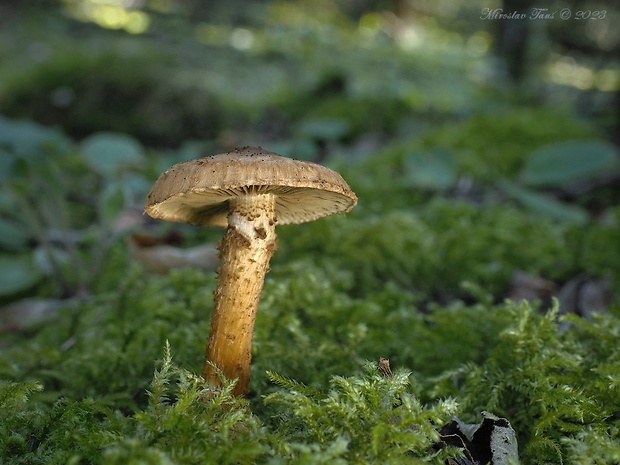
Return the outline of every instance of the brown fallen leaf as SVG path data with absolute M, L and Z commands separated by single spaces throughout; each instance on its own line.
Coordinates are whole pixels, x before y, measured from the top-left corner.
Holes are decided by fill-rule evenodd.
M 608 279 L 600 279 L 585 275 L 580 275 L 568 281 L 560 290 L 558 294 L 558 298 L 560 302 L 561 313 L 574 313 L 587 319 L 594 312 L 607 311 L 611 303 L 611 298 L 610 283 Z
M 391 371 L 390 364 L 390 360 L 387 358 L 383 357 L 379 357 L 378 362 L 378 370 L 386 377 L 391 378 L 393 375 Z
M 173 231 L 161 236 L 157 236 L 150 234 L 137 232 L 131 235 L 132 242 L 137 246 L 141 248 L 153 247 L 159 245 L 181 246 L 183 239 L 180 233 Z
M 510 299 L 517 301 L 522 300 L 548 300 L 558 292 L 558 286 L 553 282 L 540 277 L 518 270 L 513 273 L 509 295 Z
M 54 299 L 26 298 L 12 302 L 0 307 L 0 332 L 17 332 L 22 331 L 34 324 L 51 317 L 56 314 L 61 307 L 69 302 L 66 300 Z
M 433 447 L 436 451 L 449 445 L 462 449 L 464 456 L 457 459 L 448 459 L 447 464 L 464 465 L 489 464 L 498 465 L 509 465 L 518 463 L 518 446 L 516 434 L 507 419 L 498 417 L 488 412 L 482 412 L 483 420 L 478 424 L 465 424 L 456 417 L 449 423 L 443 426 L 440 432 L 440 441 Z
M 216 270 L 219 264 L 219 256 L 215 244 L 208 244 L 186 248 L 182 248 L 170 245 L 156 245 L 149 247 L 142 247 L 132 240 L 130 243 L 130 253 L 133 259 L 137 260 L 147 272 L 163 274 L 174 268 L 187 267 L 194 267 L 206 271 L 212 271 Z
M 122 234 L 140 227 L 142 227 L 149 222 L 149 218 L 145 215 L 141 206 L 130 206 L 120 213 L 116 219 L 113 226 L 113 232 L 117 234 Z

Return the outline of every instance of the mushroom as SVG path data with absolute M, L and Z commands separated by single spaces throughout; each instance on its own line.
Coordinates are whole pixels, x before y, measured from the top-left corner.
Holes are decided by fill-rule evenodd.
M 232 394 L 240 396 L 246 395 L 249 389 L 252 340 L 256 314 L 265 276 L 269 269 L 269 262 L 278 245 L 274 225 L 308 222 L 331 214 L 347 212 L 357 204 L 357 197 L 338 173 L 318 164 L 286 158 L 256 147 L 245 147 L 230 152 L 175 164 L 157 179 L 146 200 L 145 212 L 154 218 L 194 224 L 227 227 L 224 237 L 219 244 L 220 262 L 217 287 L 214 293 L 214 308 L 211 318 L 211 331 L 207 346 L 203 377 L 215 387 L 222 387 L 217 368 L 228 379 L 238 379 Z

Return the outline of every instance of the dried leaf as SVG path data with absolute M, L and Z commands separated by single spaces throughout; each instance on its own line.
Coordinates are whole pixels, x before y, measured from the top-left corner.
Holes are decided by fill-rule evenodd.
M 456 417 L 440 431 L 443 443 L 463 449 L 465 456 L 463 464 L 472 464 L 513 465 L 518 464 L 518 446 L 515 431 L 507 420 L 483 411 L 483 421 L 478 424 L 465 424 Z
M 569 280 L 560 290 L 558 296 L 562 313 L 574 313 L 586 318 L 593 312 L 598 311 L 607 311 L 611 303 L 611 297 L 610 284 L 608 279 L 598 279 L 588 276 L 581 275 Z
M 174 268 L 187 267 L 193 267 L 207 271 L 213 271 L 217 269 L 219 262 L 219 257 L 215 245 L 209 244 L 188 248 L 184 248 L 168 245 L 156 245 L 148 247 L 142 247 L 132 240 L 130 243 L 131 256 L 140 263 L 146 271 L 154 273 L 165 273 Z
M 0 332 L 19 331 L 26 329 L 30 325 L 54 315 L 62 305 L 68 302 L 57 299 L 48 299 L 28 298 L 9 303 L 9 304 L 0 307 Z
M 514 300 L 514 301 L 525 300 L 549 299 L 555 295 L 558 289 L 555 283 L 546 279 L 525 272 L 517 269 L 513 274 L 511 282 L 511 288 L 509 294 L 510 299 Z

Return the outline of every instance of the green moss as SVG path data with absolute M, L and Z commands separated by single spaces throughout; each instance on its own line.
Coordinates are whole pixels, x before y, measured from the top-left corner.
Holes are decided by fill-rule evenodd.
M 442 458 L 427 451 L 437 437 L 437 430 L 456 410 L 461 418 L 474 420 L 482 409 L 508 417 L 518 433 L 523 463 L 564 463 L 600 448 L 599 463 L 612 463 L 618 438 L 618 336 L 620 325 L 617 313 L 598 315 L 590 322 L 574 317 L 557 322 L 557 308 L 542 316 L 526 304 L 504 303 L 493 306 L 490 296 L 475 292 L 481 302 L 471 306 L 458 301 L 446 306 L 436 304 L 420 307 L 410 292 L 391 284 L 367 293 L 363 299 L 352 297 L 354 277 L 345 270 L 298 259 L 287 266 L 275 266 L 266 284 L 256 327 L 250 402 L 231 398 L 227 390 L 215 397 L 196 375 L 202 362 L 214 277 L 191 270 L 176 271 L 165 277 L 145 277 L 133 270 L 119 293 L 107 295 L 65 311 L 54 326 L 44 327 L 20 342 L 16 338 L 2 356 L 1 439 L 3 457 L 13 463 L 175 463 L 311 463 L 357 463 L 380 460 L 384 463 L 441 463 Z M 366 361 L 389 356 L 395 376 L 385 379 Z M 167 339 L 170 343 L 152 378 L 153 360 L 158 359 Z M 171 362 L 170 351 L 175 352 L 176 365 Z
M 591 324 L 576 318 L 569 318 L 570 326 L 558 325 L 557 306 L 544 315 L 537 314 L 526 303 L 516 304 L 508 302 L 505 307 L 512 314 L 512 321 L 500 333 L 495 345 L 489 348 L 488 358 L 482 363 L 468 363 L 455 370 L 444 373 L 434 391 L 435 395 L 453 395 L 458 398 L 463 409 L 470 412 L 480 409 L 488 409 L 508 415 L 518 434 L 524 463 L 573 463 L 572 451 L 593 450 L 596 444 L 604 446 L 597 453 L 597 463 L 613 463 L 615 453 L 610 445 L 615 444 L 615 451 L 620 445 L 616 413 L 619 407 L 617 394 L 618 364 L 613 362 L 617 349 L 608 345 L 612 334 L 617 335 L 620 328 L 617 316 L 597 317 Z M 592 334 L 597 333 L 600 349 L 591 352 Z
M 231 384 L 222 392 L 207 399 L 202 379 L 172 363 L 168 344 L 160 368 L 155 372 L 148 391 L 148 405 L 131 417 L 127 417 L 107 407 L 104 401 L 86 398 L 80 401 L 59 400 L 48 409 L 31 409 L 26 404 L 26 393 L 40 388 L 36 383 L 4 384 L 1 391 L 2 404 L 0 442 L 3 446 L 2 456 L 17 464 L 80 463 L 122 464 L 131 463 L 166 464 L 178 463 L 201 464 L 256 463 L 256 459 L 269 450 L 268 433 L 261 429 L 259 420 L 250 413 L 246 402 L 230 395 Z
M 345 218 L 336 218 L 310 224 L 291 236 L 288 229 L 281 228 L 281 245 L 291 254 L 314 254 L 318 261 L 336 263 L 338 267 L 353 270 L 357 290 L 364 293 L 382 286 L 387 282 L 392 282 L 415 293 L 435 295 L 439 293 L 459 293 L 460 283 L 464 278 L 481 286 L 492 294 L 505 290 L 509 285 L 512 273 L 518 269 L 563 280 L 575 265 L 572 257 L 573 243 L 568 237 L 567 226 L 542 218 L 525 214 L 516 208 L 504 205 L 479 205 L 436 198 L 424 204 L 412 206 L 408 209 L 390 210 L 380 213 L 356 212 Z
M 526 157 L 534 150 L 545 144 L 566 140 L 566 138 L 584 138 L 596 136 L 596 131 L 587 123 L 554 111 L 543 108 L 524 108 L 511 110 L 501 114 L 485 113 L 475 115 L 460 123 L 446 125 L 421 137 L 420 144 L 423 149 L 439 145 L 453 149 L 457 154 L 458 165 L 462 171 L 482 180 L 493 181 L 500 177 L 513 177 L 521 167 Z
M 558 321 L 556 309 L 544 315 L 526 304 L 501 301 L 517 268 L 561 283 L 581 272 L 609 278 L 614 291 L 618 285 L 616 258 L 608 253 L 619 238 L 614 224 L 592 223 L 579 227 L 532 215 L 517 208 L 490 202 L 474 203 L 426 193 L 394 200 L 388 196 L 394 191 L 411 192 L 411 188 L 397 182 L 380 189 L 371 203 L 360 195 L 360 206 L 349 215 L 279 229 L 280 246 L 265 284 L 254 337 L 251 392 L 247 401 L 232 398 L 227 391 L 215 396 L 196 374 L 201 370 L 216 275 L 189 269 L 175 270 L 164 276 L 147 275 L 137 266 L 127 267 L 126 249 L 119 243 L 112 250 L 93 296 L 66 306 L 50 324 L 42 324 L 23 334 L 3 334 L 1 366 L 0 456 L 11 463 L 158 464 L 225 463 L 440 463 L 453 451 L 430 452 L 438 430 L 453 413 L 475 422 L 481 409 L 507 417 L 517 431 L 523 463 L 570 463 L 597 451 L 595 461 L 612 464 L 618 439 L 618 314 L 611 311 L 587 321 L 571 316 Z M 389 357 L 395 377 L 381 377 L 367 360 Z
M 101 130 L 115 131 L 134 135 L 148 145 L 176 145 L 188 138 L 214 137 L 220 127 L 222 111 L 219 100 L 206 89 L 171 80 L 169 74 L 170 56 L 146 46 L 128 47 L 121 42 L 104 47 L 95 42 L 83 50 L 75 46 L 70 52 L 59 46 L 51 52 L 55 56 L 40 65 L 17 72 L 2 87 L 3 98 L 0 107 L 2 112 L 13 117 L 28 117 L 47 125 L 60 125 L 72 136 L 81 138 Z
M 304 117 L 325 118 L 337 118 L 346 121 L 349 125 L 348 138 L 355 138 L 367 133 L 393 134 L 404 116 L 411 110 L 405 102 L 395 99 L 372 99 L 368 98 L 359 99 L 343 96 L 320 100 L 314 106 L 304 113 Z
M 406 174 L 406 160 L 411 154 L 441 148 L 448 149 L 455 154 L 458 173 L 472 176 L 475 180 L 490 183 L 502 177 L 514 178 L 530 153 L 541 146 L 554 142 L 564 141 L 568 138 L 597 138 L 597 131 L 588 123 L 566 115 L 544 108 L 518 108 L 500 112 L 488 112 L 475 114 L 461 121 L 448 122 L 414 137 L 399 141 L 385 148 L 381 154 L 368 160 L 362 167 L 377 176 L 376 181 L 388 185 L 398 182 L 407 183 Z
M 294 456 L 301 452 L 311 452 L 319 457 L 318 463 L 444 463 L 446 453 L 440 457 L 430 452 L 431 447 L 439 440 L 438 426 L 447 422 L 451 414 L 455 413 L 457 406 L 453 400 L 446 400 L 426 408 L 409 390 L 409 373 L 399 370 L 389 379 L 377 372 L 376 364 L 366 364 L 364 374 L 353 377 L 331 377 L 327 393 L 313 390 L 304 385 L 270 372 L 272 380 L 287 389 L 267 396 L 265 402 L 276 409 L 276 419 L 286 433 L 286 439 L 292 442 L 288 447 Z
M 432 450 L 451 415 L 476 423 L 481 409 L 506 417 L 516 430 L 522 463 L 620 463 L 620 315 L 619 212 L 611 182 L 569 200 L 589 210 L 582 224 L 570 224 L 505 203 L 506 194 L 496 187 L 500 178 L 516 180 L 526 158 L 543 145 L 573 138 L 600 137 L 590 124 L 552 109 L 522 107 L 487 93 L 476 103 L 476 83 L 464 77 L 480 65 L 445 33 L 430 33 L 424 48 L 396 51 L 391 36 L 369 24 L 388 16 L 370 14 L 340 30 L 295 7 L 273 16 L 274 25 L 208 23 L 188 27 L 178 14 L 148 12 L 153 21 L 150 33 L 131 38 L 53 20 L 63 37 L 56 37 L 38 21 L 31 31 L 16 22 L 3 43 L 2 111 L 60 126 L 77 139 L 103 129 L 131 134 L 146 145 L 141 172 L 105 178 L 93 171 L 93 155 L 83 157 L 84 147 L 49 129 L 4 119 L 3 174 L 26 200 L 45 214 L 37 235 L 11 197 L 0 195 L 3 219 L 11 220 L 14 237 L 3 244 L 5 255 L 31 254 L 51 230 L 85 235 L 74 247 L 79 260 L 62 262 L 68 284 L 93 276 L 66 293 L 38 288 L 38 296 L 78 295 L 49 320 L 0 337 L 0 462 L 15 464 L 273 464 L 443 463 L 455 450 Z M 309 146 L 339 168 L 360 199 L 351 214 L 278 229 L 280 244 L 264 287 L 255 329 L 250 394 L 246 400 L 230 396 L 233 380 L 223 380 L 224 390 L 214 393 L 200 377 L 217 274 L 182 268 L 161 276 L 148 275 L 136 264 L 111 226 L 119 212 L 142 201 L 152 179 L 176 161 L 250 138 Z M 607 280 L 611 297 L 607 310 L 585 319 L 537 304 L 504 300 L 517 269 L 554 281 L 559 287 L 581 274 Z M 180 231 L 191 245 L 220 234 L 192 227 Z M 378 357 L 389 357 L 394 376 L 385 376 L 375 369 Z M 151 148 L 184 143 L 184 148 L 164 155 Z M 231 43 L 243 36 L 251 38 L 250 49 L 237 49 Z M 173 18 L 174 39 L 160 28 L 166 17 Z M 374 150 L 387 137 L 398 139 Z M 113 198 L 126 191 L 126 204 Z M 59 241 L 59 254 L 70 244 Z
M 605 277 L 611 280 L 615 289 L 620 289 L 620 276 L 617 274 L 620 269 L 620 255 L 610 252 L 608 245 L 620 242 L 620 229 L 616 226 L 620 220 L 620 208 L 616 207 L 609 210 L 609 220 L 606 222 L 599 222 L 588 225 L 586 228 L 571 228 L 569 232 L 572 241 L 575 245 L 574 252 L 575 258 L 578 262 L 580 267 L 589 274 L 598 277 Z
M 104 401 L 113 408 L 133 411 L 144 403 L 144 392 L 152 373 L 153 361 L 157 359 L 165 340 L 184 347 L 177 355 L 182 362 L 193 361 L 195 369 L 202 363 L 194 357 L 202 350 L 208 333 L 208 315 L 212 299 L 211 291 L 215 282 L 214 278 L 195 271 L 174 272 L 167 278 L 144 279 L 139 269 L 135 268 L 127 276 L 120 288 L 84 302 L 65 308 L 55 319 L 53 325 L 42 324 L 33 339 L 27 335 L 5 350 L 0 362 L 0 377 L 39 379 L 45 386 L 44 398 L 50 400 L 61 396 L 71 399 L 93 398 Z

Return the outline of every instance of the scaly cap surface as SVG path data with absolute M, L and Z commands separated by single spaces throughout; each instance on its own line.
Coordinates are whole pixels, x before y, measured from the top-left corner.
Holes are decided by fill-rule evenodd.
M 246 195 L 269 193 L 276 197 L 276 212 L 278 224 L 303 223 L 336 213 L 345 213 L 356 205 L 357 197 L 339 174 L 328 168 L 317 164 L 284 157 L 257 147 L 245 147 L 230 152 L 180 163 L 171 167 L 158 178 L 147 198 L 144 211 L 154 218 L 177 222 L 223 226 L 227 226 L 228 202 L 233 198 Z

